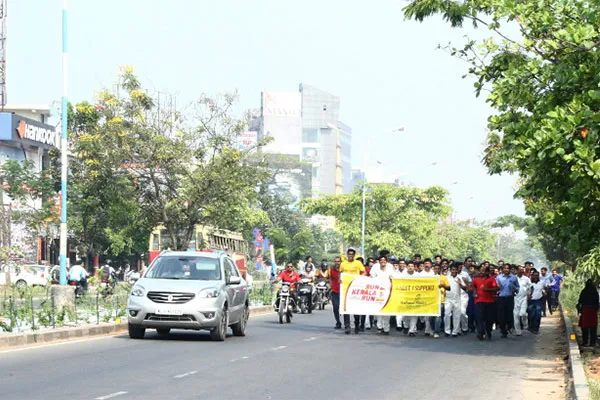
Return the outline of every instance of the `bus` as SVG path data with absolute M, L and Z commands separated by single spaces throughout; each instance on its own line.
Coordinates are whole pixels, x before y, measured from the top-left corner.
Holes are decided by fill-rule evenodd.
M 201 251 L 225 251 L 233 258 L 240 272 L 245 278 L 247 269 L 246 262 L 248 251 L 248 246 L 241 233 L 239 233 L 198 224 L 195 228 L 194 237 L 186 248 Z M 164 250 L 170 248 L 171 244 L 171 239 L 167 229 L 163 226 L 158 226 L 151 232 L 149 243 L 149 264 Z

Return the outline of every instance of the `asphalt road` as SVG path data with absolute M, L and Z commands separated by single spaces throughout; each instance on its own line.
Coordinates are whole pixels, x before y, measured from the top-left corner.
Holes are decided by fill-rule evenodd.
M 393 331 L 390 336 L 380 336 L 373 332 L 347 335 L 333 328 L 331 308 L 315 312 L 311 315 L 296 315 L 291 324 L 279 325 L 275 313 L 251 318 L 247 337 L 241 338 L 230 336 L 222 343 L 211 342 L 205 332 L 178 331 L 164 338 L 149 330 L 144 340 L 132 340 L 125 335 L 13 351 L 0 351 L 0 400 L 24 399 L 187 399 L 502 399 L 524 399 L 522 370 L 532 351 L 533 336 L 527 332 L 521 337 L 498 338 L 491 342 L 478 342 L 474 336 L 435 339 L 421 336 L 412 338 Z

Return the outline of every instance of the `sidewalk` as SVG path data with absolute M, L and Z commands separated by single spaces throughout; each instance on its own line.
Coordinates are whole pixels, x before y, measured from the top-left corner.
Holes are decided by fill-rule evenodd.
M 523 388 L 524 398 L 528 400 L 533 399 L 568 399 L 567 386 L 569 378 L 567 361 L 568 347 L 565 341 L 565 335 L 560 314 L 555 312 L 554 315 L 542 318 L 540 333 L 533 339 L 533 350 L 529 357 L 524 361 L 524 371 L 514 371 L 523 376 Z

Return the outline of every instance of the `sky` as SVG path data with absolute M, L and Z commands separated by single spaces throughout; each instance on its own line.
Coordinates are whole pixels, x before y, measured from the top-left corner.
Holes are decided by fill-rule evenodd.
M 70 0 L 68 13 L 69 101 L 92 100 L 99 89 L 113 87 L 120 65 L 132 65 L 145 87 L 175 95 L 178 105 L 185 106 L 204 93 L 213 94 L 239 90 L 240 110 L 260 107 L 260 91 L 297 91 L 300 81 L 341 97 L 340 120 L 353 129 L 353 165 L 360 167 L 365 152 L 368 169 L 387 179 L 396 177 L 420 187 L 438 184 L 450 191 L 456 218 L 489 220 L 505 214 L 523 215 L 523 203 L 512 198 L 517 183 L 515 176 L 489 176 L 481 162 L 486 134 L 486 119 L 493 112 L 482 98 L 475 98 L 472 80 L 461 78 L 467 73 L 468 65 L 436 47 L 451 42 L 456 45 L 463 43 L 465 34 L 478 35 L 471 30 L 450 29 L 439 17 L 420 23 L 405 20 L 401 10 L 406 1 L 292 0 L 170 0 L 106 0 L 102 1 Z M 61 99 L 61 0 L 8 0 L 7 83 L 8 104 L 50 104 Z M 404 126 L 403 132 L 390 132 Z

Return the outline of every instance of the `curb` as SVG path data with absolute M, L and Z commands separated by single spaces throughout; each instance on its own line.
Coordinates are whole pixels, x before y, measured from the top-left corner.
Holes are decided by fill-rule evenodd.
M 569 371 L 573 382 L 572 397 L 575 400 L 589 400 L 589 389 L 578 344 L 574 327 L 569 317 L 564 312 L 561 305 L 560 309 L 562 318 L 565 326 L 566 338 L 569 348 Z
M 103 335 L 115 335 L 127 332 L 128 326 L 127 322 L 123 322 L 118 324 L 117 323 L 79 327 L 54 329 L 41 332 L 30 333 L 2 336 L 0 336 L 0 350 L 44 344 L 61 341 L 67 341 L 71 339 L 79 339 Z M 273 312 L 273 306 L 259 306 L 250 308 L 250 316 L 259 316 L 271 313 Z

